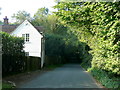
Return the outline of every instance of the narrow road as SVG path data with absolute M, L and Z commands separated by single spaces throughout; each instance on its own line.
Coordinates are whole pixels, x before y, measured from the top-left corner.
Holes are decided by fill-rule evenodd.
M 35 77 L 35 79 L 30 81 L 30 82 L 25 83 L 25 84 L 20 86 L 19 88 L 100 88 L 100 87 L 95 81 L 92 76 L 81 68 L 79 64 L 67 64 L 63 66 L 55 69 L 56 70 L 50 71 L 49 71 L 43 74 L 38 77 Z

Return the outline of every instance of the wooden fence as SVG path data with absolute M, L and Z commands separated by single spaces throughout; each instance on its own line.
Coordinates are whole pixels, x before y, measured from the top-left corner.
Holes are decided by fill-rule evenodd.
M 7 55 L 2 55 L 2 73 L 3 77 L 6 76 L 10 75 L 24 72 L 37 70 L 40 69 L 41 63 L 41 58 L 37 57 L 33 57 L 29 56 L 31 57 L 27 56 L 17 56 L 19 55 L 15 56 Z

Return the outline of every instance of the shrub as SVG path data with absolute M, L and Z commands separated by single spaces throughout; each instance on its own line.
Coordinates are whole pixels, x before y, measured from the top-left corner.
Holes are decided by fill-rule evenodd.
M 0 32 L 0 34 L 2 37 L 2 66 L 3 76 L 13 72 L 18 72 L 22 71 L 23 67 L 23 63 L 24 65 L 23 61 L 24 55 L 25 55 L 23 49 L 24 40 L 21 38 L 12 36 L 7 33 L 3 32 Z
M 46 34 L 45 49 L 45 56 L 46 54 L 45 59 L 45 64 L 47 65 L 60 64 L 64 63 L 64 47 L 65 43 L 62 37 L 58 35 L 48 34 Z
M 91 61 L 91 55 L 87 52 L 90 50 L 89 46 L 82 42 L 76 40 L 78 39 L 72 35 L 67 34 L 69 35 L 66 37 L 64 37 L 60 35 L 50 34 L 46 34 L 45 49 L 45 53 L 46 57 L 45 60 L 46 58 L 45 62 L 50 64 L 54 63 L 52 64 L 59 64 L 72 62 L 73 58 L 74 60 L 74 62 L 79 62 L 79 64 L 82 60 L 86 63 L 90 65 L 89 66 L 91 66 L 90 63 L 91 65 L 90 61 L 91 63 L 90 59 Z M 85 57 L 89 56 L 88 57 L 88 58 Z
M 91 73 L 101 84 L 107 88 L 120 88 L 120 77 L 116 75 L 113 75 L 113 74 L 98 68 L 91 68 L 90 73 L 91 71 Z

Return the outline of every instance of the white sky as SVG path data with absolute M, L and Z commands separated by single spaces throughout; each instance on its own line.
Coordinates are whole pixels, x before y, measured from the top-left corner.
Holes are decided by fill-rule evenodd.
M 54 0 L 0 0 L 0 8 L 2 8 L 0 11 L 1 12 L 0 19 L 2 21 L 4 20 L 2 19 L 6 16 L 9 18 L 9 22 L 12 22 L 11 15 L 12 17 L 13 13 L 15 13 L 20 10 L 24 10 L 31 14 L 31 16 L 35 15 L 33 14 L 36 13 L 38 9 L 42 7 L 46 7 L 49 8 L 50 12 L 51 11 L 55 10 L 51 7 L 53 6 L 57 3 L 54 2 Z

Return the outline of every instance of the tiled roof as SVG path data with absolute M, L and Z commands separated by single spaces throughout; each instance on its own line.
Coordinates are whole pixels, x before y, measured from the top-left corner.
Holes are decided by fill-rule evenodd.
M 13 31 L 19 26 L 17 25 L 2 25 L 0 26 L 3 32 L 11 33 Z
M 0 25 L 0 30 L 1 28 L 3 32 L 5 32 L 10 33 L 16 29 L 19 25 Z M 43 28 L 40 26 L 35 26 L 35 27 L 38 31 L 39 33 L 43 32 Z
M 39 33 L 44 32 L 44 31 L 43 27 L 39 26 L 35 26 L 35 27 L 38 31 Z

